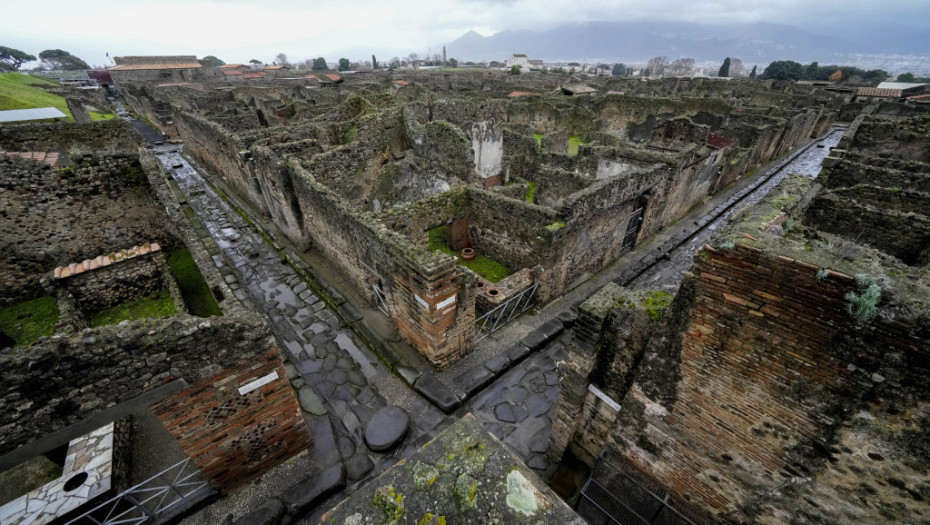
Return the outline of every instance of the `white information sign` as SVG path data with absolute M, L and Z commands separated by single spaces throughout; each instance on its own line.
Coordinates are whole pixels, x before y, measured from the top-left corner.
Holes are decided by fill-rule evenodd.
M 245 395 L 275 380 L 279 377 L 277 371 L 272 372 L 243 386 L 238 389 L 240 395 Z

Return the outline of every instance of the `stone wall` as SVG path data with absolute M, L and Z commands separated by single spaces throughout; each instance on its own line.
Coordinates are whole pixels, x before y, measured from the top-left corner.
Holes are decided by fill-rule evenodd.
M 92 152 L 107 148 L 112 149 L 133 149 L 141 145 L 141 139 L 126 122 L 119 118 L 85 124 L 67 123 L 40 123 L 5 126 L 0 130 L 0 150 L 13 151 L 57 151 L 64 154 L 73 148 L 88 152 Z
M 11 157 L 0 157 L 0 235 L 0 303 L 28 299 L 41 293 L 40 277 L 56 266 L 95 257 L 101 254 L 150 242 L 156 242 L 168 248 L 174 245 L 165 216 L 156 201 L 138 159 L 134 153 L 122 152 L 109 154 L 71 154 L 72 164 L 55 169 L 45 164 Z
M 152 406 L 152 410 L 214 487 L 226 492 L 243 485 L 310 446 L 310 434 L 294 393 L 286 376 L 281 356 L 277 348 L 260 353 L 163 400 Z M 256 381 L 265 383 L 253 389 L 247 386 Z M 243 387 L 250 389 L 243 393 Z
M 0 432 L 4 437 L 0 452 L 4 454 L 44 436 L 80 422 L 109 407 L 132 399 L 178 378 L 194 384 L 263 354 L 276 345 L 264 320 L 256 316 L 231 316 L 207 320 L 182 315 L 164 320 L 145 320 L 84 330 L 73 336 L 58 335 L 42 339 L 22 352 L 0 355 L 0 366 L 4 371 L 4 382 L 0 396 L 5 402 L 0 408 Z
M 372 298 L 371 284 L 380 283 L 386 295 L 390 315 L 404 336 L 436 366 L 446 365 L 470 351 L 474 329 L 474 286 L 450 256 L 429 255 L 425 247 L 410 246 L 402 236 L 374 220 L 371 214 L 360 212 L 329 188 L 320 183 L 295 158 L 282 163 L 265 147 L 254 148 L 252 161 L 244 161 L 238 153 L 236 137 L 229 138 L 217 125 L 183 111 L 176 116 L 179 128 L 193 156 L 202 162 L 214 173 L 223 174 L 223 180 L 252 205 L 271 215 L 274 224 L 298 246 L 313 245 L 345 274 L 359 296 Z
M 67 267 L 55 269 L 53 284 L 65 288 L 74 298 L 81 312 L 89 314 L 127 302 L 154 294 L 163 288 L 162 269 L 165 263 L 165 256 L 159 245 L 145 245 L 106 256 L 102 256 L 80 263 L 73 263 Z M 79 264 L 81 268 L 81 273 L 73 273 Z M 63 269 L 67 269 L 67 275 L 62 274 Z

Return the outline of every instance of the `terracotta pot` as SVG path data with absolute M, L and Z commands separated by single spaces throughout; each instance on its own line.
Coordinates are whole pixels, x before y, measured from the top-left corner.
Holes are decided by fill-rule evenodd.
M 464 248 L 461 252 L 461 258 L 466 261 L 470 261 L 474 259 L 475 257 L 475 253 L 473 249 L 471 248 Z

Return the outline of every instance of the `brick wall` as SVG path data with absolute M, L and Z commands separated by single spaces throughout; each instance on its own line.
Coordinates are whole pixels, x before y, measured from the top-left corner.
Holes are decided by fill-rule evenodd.
M 695 258 L 694 296 L 680 349 L 680 380 L 659 385 L 642 369 L 623 402 L 620 420 L 613 436 L 627 458 L 670 490 L 723 522 L 748 519 L 776 498 L 776 488 L 804 476 L 821 476 L 829 467 L 838 428 L 848 423 L 851 415 L 868 407 L 867 400 L 886 399 L 885 403 L 900 403 L 896 408 L 871 406 L 875 419 L 888 419 L 887 411 L 911 410 L 926 404 L 927 362 L 927 327 L 903 317 L 890 322 L 877 317 L 870 325 L 858 325 L 847 311 L 844 294 L 857 290 L 854 278 L 832 271 L 822 280 L 815 276 L 820 267 L 784 256 L 765 255 L 760 249 L 740 245 L 731 250 L 707 248 Z M 907 424 L 926 425 L 926 416 L 917 411 Z M 859 445 L 884 450 L 895 444 L 878 441 Z M 840 496 L 846 504 L 862 505 L 853 497 Z M 781 510 L 799 503 L 788 497 Z M 920 451 L 918 463 L 925 464 L 927 451 Z M 837 492 L 843 488 L 822 487 Z
M 215 487 L 225 492 L 247 483 L 285 460 L 310 446 L 310 434 L 294 393 L 285 375 L 282 359 L 277 349 L 272 349 L 191 386 L 152 406 L 153 412 Z M 237 389 L 269 374 L 277 374 L 277 378 L 243 395 Z

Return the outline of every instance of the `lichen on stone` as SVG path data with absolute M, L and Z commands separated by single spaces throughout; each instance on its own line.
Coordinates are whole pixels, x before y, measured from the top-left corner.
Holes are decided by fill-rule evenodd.
M 412 469 L 413 473 L 414 485 L 418 491 L 426 490 L 435 483 L 440 473 L 436 467 L 427 463 L 417 462 Z
M 507 476 L 507 490 L 506 503 L 510 508 L 527 516 L 531 516 L 535 514 L 539 506 L 537 497 L 538 493 L 529 480 L 518 470 L 514 469 Z
M 478 481 L 467 473 L 462 473 L 456 480 L 454 487 L 454 498 L 458 507 L 459 511 L 463 513 L 476 507 L 477 501 Z
M 385 517 L 381 524 L 388 524 L 399 523 L 402 519 L 405 513 L 404 498 L 402 494 L 396 493 L 395 485 L 385 485 L 377 488 L 372 500 L 372 505 L 385 513 Z

